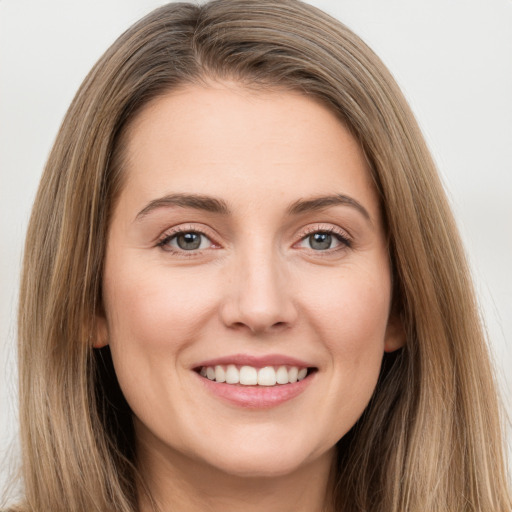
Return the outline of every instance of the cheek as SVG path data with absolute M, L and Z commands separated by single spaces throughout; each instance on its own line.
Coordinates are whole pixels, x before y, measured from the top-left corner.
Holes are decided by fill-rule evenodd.
M 123 393 L 136 416 L 148 419 L 149 423 L 156 418 L 167 418 L 167 423 L 172 424 L 170 419 L 175 413 L 173 407 L 180 405 L 173 394 L 184 385 L 181 381 L 180 354 L 199 339 L 201 327 L 208 323 L 214 309 L 215 285 L 197 272 L 193 273 L 179 273 L 163 266 L 145 265 L 139 261 L 131 261 L 128 257 L 124 262 L 118 259 L 106 270 L 104 284 L 105 306 L 108 318 L 109 342 L 116 374 Z
M 305 303 L 309 302 L 309 309 L 312 320 L 325 335 L 326 341 L 331 345 L 332 351 L 344 350 L 355 355 L 366 347 L 378 345 L 383 348 L 390 306 L 391 286 L 389 272 L 386 267 L 381 270 L 380 265 L 375 267 L 352 266 L 341 270 L 338 275 L 327 275 L 322 286 L 322 280 L 318 278 L 310 280 L 310 285 L 302 291 Z
M 377 381 L 383 356 L 390 303 L 391 284 L 389 274 L 385 266 L 382 272 L 379 268 L 350 268 L 336 279 L 329 282 L 320 294 L 318 287 L 309 289 L 309 295 L 313 309 L 309 310 L 310 322 L 326 347 L 330 357 L 329 365 L 337 385 L 332 388 L 333 393 L 344 394 L 343 403 L 357 404 L 369 400 Z
M 120 346 L 125 351 L 140 351 L 141 357 L 159 359 L 162 353 L 176 352 L 196 339 L 201 323 L 199 319 L 205 320 L 211 312 L 215 296 L 215 286 L 197 272 L 178 275 L 167 268 L 154 268 L 149 265 L 146 270 L 140 265 L 112 268 L 105 274 L 110 277 L 104 282 L 106 308 L 108 316 L 110 342 L 113 347 Z

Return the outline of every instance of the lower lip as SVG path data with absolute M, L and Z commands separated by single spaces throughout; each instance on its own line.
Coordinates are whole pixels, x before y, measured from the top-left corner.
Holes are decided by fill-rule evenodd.
M 246 408 L 261 409 L 275 407 L 292 399 L 303 393 L 313 380 L 316 372 L 315 371 L 302 380 L 295 383 L 271 386 L 254 386 L 234 385 L 212 381 L 197 374 L 198 377 L 209 392 L 230 403 L 239 407 Z

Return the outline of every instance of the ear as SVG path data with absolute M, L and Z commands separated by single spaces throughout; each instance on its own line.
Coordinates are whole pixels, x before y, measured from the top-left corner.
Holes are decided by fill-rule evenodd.
M 95 327 L 93 339 L 93 348 L 99 349 L 105 347 L 108 343 L 109 338 L 108 333 L 108 329 L 107 320 L 105 315 L 103 311 L 96 313 L 95 322 Z
M 397 312 L 392 312 L 388 320 L 388 324 L 386 330 L 384 348 L 384 352 L 392 352 L 404 346 L 406 342 L 406 336 L 405 331 L 402 320 L 400 316 Z

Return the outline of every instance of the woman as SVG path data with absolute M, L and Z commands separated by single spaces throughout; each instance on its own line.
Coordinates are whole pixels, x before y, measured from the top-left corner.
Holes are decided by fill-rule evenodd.
M 392 78 L 375 55 L 348 29 L 312 7 L 293 1 L 219 1 L 201 6 L 171 4 L 153 12 L 121 36 L 87 76 L 67 114 L 43 176 L 29 228 L 20 301 L 20 392 L 25 500 L 20 510 L 365 510 L 379 511 L 459 510 L 500 511 L 510 510 L 494 384 L 463 252 L 435 169 L 410 110 Z

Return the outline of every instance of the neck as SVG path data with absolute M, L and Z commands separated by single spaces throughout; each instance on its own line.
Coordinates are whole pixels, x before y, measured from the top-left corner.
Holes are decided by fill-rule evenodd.
M 177 452 L 153 453 L 139 446 L 139 467 L 146 484 L 147 492 L 140 492 L 140 512 L 166 512 L 171 510 L 177 512 L 202 512 L 206 510 L 210 512 L 254 512 L 264 510 L 268 512 L 327 512 L 332 509 L 328 497 L 332 495 L 331 469 L 334 457 L 334 449 L 319 458 L 284 475 L 260 476 L 245 476 L 233 475 L 222 471 L 201 461 L 193 460 Z

